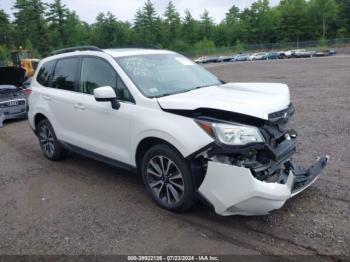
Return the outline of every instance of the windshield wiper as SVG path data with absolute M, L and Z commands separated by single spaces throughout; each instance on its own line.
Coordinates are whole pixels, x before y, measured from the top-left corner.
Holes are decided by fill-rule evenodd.
M 195 90 L 207 87 L 213 86 L 215 85 L 205 85 L 201 86 L 197 86 L 197 87 L 185 90 L 173 93 L 169 93 L 161 94 L 162 95 L 151 97 L 153 98 L 157 98 L 164 97 L 172 95 L 180 94 L 190 92 L 194 90 Z
M 199 86 L 195 87 L 194 90 L 208 87 L 214 86 L 216 84 L 210 84 L 212 85 L 207 85 Z
M 164 94 L 159 95 L 155 96 L 150 97 L 152 98 L 159 98 L 169 96 L 173 94 L 171 93 L 166 93 Z

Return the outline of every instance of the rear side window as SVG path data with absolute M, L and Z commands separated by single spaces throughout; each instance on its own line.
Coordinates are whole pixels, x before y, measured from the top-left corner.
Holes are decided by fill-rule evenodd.
M 50 82 L 50 81 L 52 77 L 53 68 L 55 64 L 55 61 L 50 61 L 48 62 L 43 64 L 40 69 L 37 78 L 37 82 L 46 87 L 51 87 Z
M 77 74 L 79 70 L 79 62 L 80 62 L 79 58 L 65 58 L 67 59 L 62 59 L 58 60 L 55 68 L 54 73 L 52 84 L 53 89 L 54 88 L 71 91 L 76 91 L 77 83 Z

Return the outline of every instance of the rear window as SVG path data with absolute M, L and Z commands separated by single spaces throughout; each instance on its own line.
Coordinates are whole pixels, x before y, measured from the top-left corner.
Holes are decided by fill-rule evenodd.
M 65 58 L 67 59 L 62 59 L 58 60 L 55 68 L 54 73 L 52 84 L 53 89 L 54 88 L 71 91 L 76 91 L 77 83 L 77 76 L 79 68 L 79 62 L 80 62 L 79 58 Z
M 50 87 L 50 81 L 52 77 L 52 73 L 54 65 L 55 65 L 55 61 L 50 61 L 48 62 L 43 64 L 40 69 L 37 78 L 37 82 L 46 87 Z

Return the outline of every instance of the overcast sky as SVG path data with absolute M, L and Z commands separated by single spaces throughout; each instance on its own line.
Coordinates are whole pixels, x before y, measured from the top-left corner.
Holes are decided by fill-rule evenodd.
M 82 20 L 90 23 L 94 22 L 95 18 L 99 12 L 105 12 L 110 11 L 119 19 L 124 21 L 128 20 L 132 23 L 136 10 L 140 7 L 142 7 L 145 0 L 61 0 L 70 9 L 76 11 L 79 16 Z M 228 9 L 233 5 L 235 5 L 241 8 L 249 7 L 254 0 L 172 0 L 183 17 L 184 10 L 189 9 L 192 14 L 195 18 L 199 18 L 204 9 L 207 9 L 216 22 L 220 22 L 224 17 Z M 167 0 L 152 0 L 157 10 L 158 14 L 163 14 L 166 6 L 169 1 Z M 12 8 L 14 0 L 0 0 L 0 9 L 4 9 L 8 13 L 12 13 L 11 7 Z M 270 0 L 271 5 L 276 5 L 280 0 Z M 45 2 L 50 2 L 50 0 L 46 0 Z

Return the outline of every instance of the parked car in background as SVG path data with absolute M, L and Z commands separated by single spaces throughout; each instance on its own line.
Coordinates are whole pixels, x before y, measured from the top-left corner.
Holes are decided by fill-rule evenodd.
M 296 58 L 311 58 L 311 57 L 315 56 L 316 52 L 314 51 L 308 51 L 304 49 L 299 49 L 294 51 L 292 56 Z
M 238 55 L 236 54 L 230 56 L 230 61 L 234 62 L 236 58 Z
M 336 49 L 329 49 L 328 51 L 328 55 L 331 56 L 335 56 L 337 53 Z
M 206 56 L 202 56 L 204 57 L 200 57 L 194 60 L 194 62 L 200 64 L 204 62 L 207 58 Z
M 193 61 L 198 64 L 202 64 L 205 59 L 207 59 L 207 57 L 205 56 L 200 56 L 202 57 L 199 57 Z
M 205 58 L 207 59 L 204 59 L 203 63 L 217 63 L 219 58 L 220 57 L 214 56 L 209 56 L 207 57 Z
M 268 53 L 264 52 L 259 52 L 261 53 L 256 53 L 252 54 L 249 58 L 250 61 L 261 60 L 267 60 Z
M 319 57 L 332 56 L 336 55 L 337 53 L 335 49 L 328 49 L 330 50 L 325 50 L 316 52 L 315 55 L 315 56 Z
M 25 70 L 21 68 L 13 67 L 2 67 L 0 70 L 0 116 L 0 124 L 2 127 L 2 122 L 7 119 L 23 118 L 27 118 L 27 102 L 25 93 L 22 87 L 23 81 L 24 83 Z
M 273 60 L 280 59 L 280 53 L 278 52 L 270 52 L 268 53 L 267 54 L 267 60 Z
M 223 63 L 221 62 L 227 62 L 231 61 L 231 56 L 219 56 L 217 60 L 217 62 Z
M 285 59 L 286 57 L 286 53 L 285 55 L 286 51 L 278 51 L 279 57 L 279 59 Z
M 300 49 L 296 49 L 294 50 L 289 50 L 284 53 L 286 58 L 295 58 L 299 55 L 297 54 L 300 54 L 305 51 L 307 50 Z
M 285 51 L 284 54 L 284 58 L 292 58 L 294 50 L 287 50 L 289 51 Z
M 248 53 L 243 53 L 245 54 L 240 54 L 236 55 L 235 59 L 234 57 L 234 62 L 245 61 L 249 61 L 250 54 Z
M 316 51 L 312 50 L 308 51 L 307 50 L 304 54 L 304 57 L 311 58 L 315 56 L 316 55 Z
M 292 57 L 296 58 L 300 58 L 304 56 L 306 52 L 306 50 L 304 49 L 300 49 L 296 50 L 293 50 L 292 53 Z

